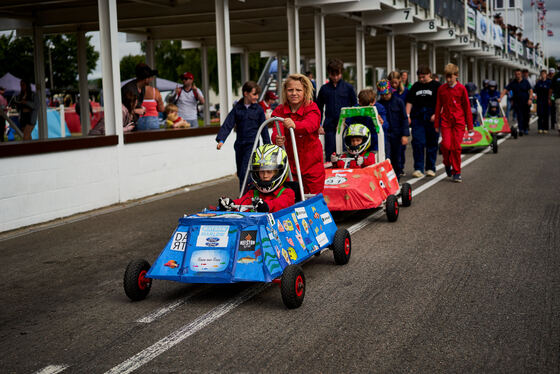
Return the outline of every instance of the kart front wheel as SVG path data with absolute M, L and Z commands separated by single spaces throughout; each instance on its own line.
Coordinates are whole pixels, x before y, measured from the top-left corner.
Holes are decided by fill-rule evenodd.
M 289 309 L 294 309 L 300 307 L 303 301 L 305 294 L 305 277 L 303 271 L 299 265 L 290 265 L 285 268 L 281 278 L 281 294 L 284 305 Z
M 386 214 L 389 222 L 395 222 L 398 218 L 399 212 L 399 208 L 398 201 L 395 195 L 389 195 L 386 200 Z
M 494 136 L 492 140 L 492 142 L 491 147 L 494 154 L 498 153 L 498 141 L 497 136 Z
M 410 184 L 408 183 L 404 183 L 401 188 L 401 192 L 402 206 L 407 207 L 411 206 L 412 198 L 412 188 Z
M 124 280 L 123 284 L 126 295 L 133 301 L 139 301 L 145 299 L 151 289 L 152 279 L 145 277 L 151 265 L 145 260 L 141 259 L 135 259 L 130 262 L 127 267 L 124 276 Z
M 351 256 L 351 242 L 350 233 L 345 229 L 338 229 L 335 234 L 331 248 L 332 248 L 335 262 L 338 265 L 344 265 L 348 263 Z

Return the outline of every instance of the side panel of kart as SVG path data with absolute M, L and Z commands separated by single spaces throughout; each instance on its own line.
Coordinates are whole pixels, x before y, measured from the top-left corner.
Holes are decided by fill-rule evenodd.
M 389 160 L 386 160 L 375 165 L 360 169 L 326 169 L 326 177 L 324 195 L 328 206 L 331 211 L 345 211 L 367 209 L 375 208 L 381 206 L 388 196 L 392 194 L 396 194 L 399 190 L 399 185 L 398 180 Z
M 147 274 L 149 278 L 170 280 L 188 283 L 228 283 L 244 281 L 259 282 L 269 281 L 281 275 L 286 266 L 304 261 L 315 253 L 331 244 L 336 230 L 336 226 L 322 196 L 318 196 L 272 214 L 248 213 L 205 212 L 180 219 L 179 224 L 168 243 Z
M 492 136 L 488 130 L 483 126 L 478 126 L 473 128 L 474 135 L 470 136 L 468 134 L 468 130 L 465 131 L 461 145 L 462 148 L 475 147 L 482 147 L 489 146 L 492 142 Z
M 511 131 L 507 118 L 503 117 L 486 117 L 484 120 L 484 126 L 489 132 L 494 133 L 510 133 Z

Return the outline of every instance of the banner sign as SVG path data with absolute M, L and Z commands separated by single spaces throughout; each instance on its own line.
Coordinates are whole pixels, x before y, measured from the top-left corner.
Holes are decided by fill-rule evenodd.
M 476 34 L 478 39 L 487 43 L 489 42 L 490 38 L 490 33 L 488 20 L 480 12 L 476 11 Z
M 498 25 L 496 24 L 492 24 L 493 45 L 497 47 L 502 48 L 504 47 L 504 40 L 502 28 Z
M 475 31 L 476 29 L 476 12 L 473 8 L 469 7 L 467 7 L 467 25 L 469 30 Z

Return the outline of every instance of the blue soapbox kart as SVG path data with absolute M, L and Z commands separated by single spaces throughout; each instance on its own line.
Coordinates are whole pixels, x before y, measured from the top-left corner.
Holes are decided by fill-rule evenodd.
M 282 301 L 290 309 L 299 307 L 303 301 L 306 287 L 305 277 L 300 265 L 307 260 L 329 248 L 333 251 L 335 263 L 341 265 L 348 263 L 351 255 L 351 238 L 347 229 L 338 229 L 321 194 L 306 199 L 301 183 L 301 176 L 293 129 L 290 129 L 299 182 L 285 182 L 295 188 L 297 204 L 274 213 L 245 212 L 253 206 L 235 206 L 240 211 L 219 211 L 207 210 L 181 218 L 169 241 L 152 266 L 144 259 L 131 260 L 124 274 L 124 289 L 127 296 L 134 301 L 142 300 L 149 294 L 153 279 L 158 279 L 189 283 L 280 282 Z M 283 118 L 271 118 L 262 124 L 258 134 L 272 121 L 283 122 Z M 261 143 L 258 135 L 252 151 Z

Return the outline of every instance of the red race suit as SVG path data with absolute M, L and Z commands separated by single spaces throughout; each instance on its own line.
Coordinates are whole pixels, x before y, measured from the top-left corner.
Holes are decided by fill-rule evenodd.
M 470 133 L 473 129 L 473 120 L 467 91 L 464 85 L 458 82 L 454 87 L 450 87 L 448 83 L 440 86 L 437 92 L 434 127 L 440 130 L 442 138 L 441 145 L 441 149 L 443 157 L 443 162 L 445 166 L 451 166 L 453 174 L 461 174 L 461 145 L 466 125 Z
M 266 202 L 269 208 L 269 212 L 275 212 L 280 210 L 291 206 L 295 204 L 295 194 L 293 190 L 284 186 L 280 186 L 279 188 L 270 193 L 262 193 L 255 189 L 248 190 L 241 198 L 234 200 L 234 204 L 241 205 L 252 205 L 252 198 L 260 198 Z
M 323 150 L 318 131 L 320 126 L 321 114 L 316 104 L 312 102 L 307 105 L 303 105 L 293 114 L 288 104 L 287 106 L 282 105 L 277 106 L 272 115 L 274 117 L 291 118 L 294 122 L 296 126 L 294 130 L 299 159 L 301 170 L 304 193 L 317 194 L 322 192 L 324 188 L 325 174 L 323 163 Z M 281 136 L 286 136 L 286 142 L 285 147 L 288 157 L 293 177 L 296 181 L 297 170 L 295 167 L 295 161 L 293 153 L 290 132 L 281 124 Z M 272 141 L 275 145 L 275 140 L 278 135 L 276 126 L 273 126 Z
M 356 160 L 349 161 L 348 168 L 352 169 L 361 168 L 371 165 L 375 164 L 376 160 L 375 159 L 375 152 L 365 151 L 359 155 L 363 157 L 364 161 L 362 165 L 358 165 Z M 338 168 L 343 169 L 345 163 L 342 159 L 333 164 L 333 168 Z M 344 153 L 340 158 L 350 158 L 354 156 Z

